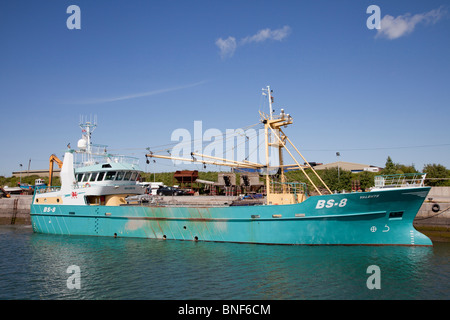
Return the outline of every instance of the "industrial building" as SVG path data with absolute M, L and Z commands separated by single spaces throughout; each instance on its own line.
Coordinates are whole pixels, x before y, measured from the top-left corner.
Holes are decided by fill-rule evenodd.
M 330 169 L 336 167 L 337 167 L 341 170 L 352 171 L 350 172 L 356 173 L 365 171 L 374 172 L 379 172 L 384 168 L 382 168 L 375 166 L 364 164 L 355 163 L 340 161 L 336 161 L 338 162 L 334 162 L 326 164 L 322 164 L 314 166 L 315 171 L 316 170 L 321 170 Z

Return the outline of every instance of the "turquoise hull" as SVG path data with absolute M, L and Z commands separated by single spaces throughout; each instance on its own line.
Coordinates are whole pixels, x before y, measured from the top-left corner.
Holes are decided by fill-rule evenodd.
M 134 205 L 108 206 L 31 204 L 31 218 L 33 230 L 39 233 L 74 235 L 132 237 L 179 240 L 298 245 L 388 245 L 431 246 L 432 242 L 429 238 L 414 229 L 413 221 L 430 189 L 429 187 L 358 193 L 336 194 L 310 197 L 302 203 L 289 205 L 236 206 L 222 207 L 161 207 Z

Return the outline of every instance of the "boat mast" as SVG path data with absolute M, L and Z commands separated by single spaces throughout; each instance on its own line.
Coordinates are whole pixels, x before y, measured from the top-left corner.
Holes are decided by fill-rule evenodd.
M 79 142 L 78 145 L 81 150 L 84 151 L 83 156 L 83 162 L 86 164 L 91 164 L 93 161 L 92 154 L 92 147 L 91 136 L 93 132 L 97 126 L 95 117 L 93 123 L 92 121 L 88 121 L 82 118 L 80 119 L 80 123 L 79 125 L 82 130 L 82 138 Z M 81 140 L 85 140 L 84 144 Z
M 267 199 L 268 199 L 271 192 L 270 187 L 270 183 L 269 168 L 270 164 L 269 151 L 269 144 L 270 146 L 269 137 L 269 128 L 267 122 L 263 121 L 264 125 L 265 139 L 265 147 L 266 169 L 266 191 Z M 273 100 L 272 95 L 271 96 L 272 91 L 268 85 L 266 89 L 262 88 L 263 94 L 268 96 L 269 104 L 269 119 L 273 121 L 273 109 L 272 104 Z
M 265 119 L 270 121 L 263 121 L 265 130 L 266 148 L 266 167 L 267 171 L 266 178 L 266 185 L 267 193 L 270 194 L 271 192 L 270 183 L 269 168 L 270 164 L 269 151 L 270 146 L 278 148 L 278 155 L 279 167 L 281 179 L 282 191 L 283 193 L 287 192 L 286 179 L 284 174 L 283 151 L 282 153 L 283 146 L 280 142 L 275 140 L 275 136 L 280 135 L 281 131 L 279 129 L 271 130 L 270 122 L 274 121 L 273 111 L 273 95 L 272 97 L 273 90 L 270 89 L 270 86 L 267 86 L 267 89 L 263 89 L 263 95 L 267 95 L 269 100 L 269 119 Z M 276 117 L 282 119 L 280 120 L 285 120 L 285 116 L 283 108 L 281 110 L 281 115 Z M 285 141 L 285 135 L 281 136 L 281 141 Z
M 267 92 L 268 97 L 269 101 L 269 105 L 270 109 L 269 112 L 270 116 L 270 120 L 274 119 L 273 118 L 273 109 L 272 105 L 273 101 L 273 98 L 271 94 L 274 91 L 270 89 L 270 86 L 267 86 L 267 89 L 262 89 L 262 90 Z
M 318 187 L 314 183 L 305 171 L 304 167 L 309 167 L 330 194 L 332 193 L 326 184 L 312 167 L 309 163 L 292 143 L 281 128 L 293 123 L 293 119 L 289 114 L 285 114 L 282 108 L 280 115 L 274 116 L 272 106 L 273 98 L 271 94 L 273 92 L 268 85 L 267 89 L 263 89 L 263 95 L 268 95 L 270 108 L 270 116 L 260 111 L 262 122 L 264 124 L 266 144 L 266 165 L 267 173 L 266 178 L 267 198 L 270 199 L 271 192 L 270 187 L 270 179 L 268 170 L 269 168 L 269 146 L 274 146 L 278 147 L 279 161 L 280 163 L 282 190 L 284 194 L 287 190 L 285 184 L 284 167 L 283 163 L 282 148 L 286 150 L 297 165 L 298 168 L 302 170 L 303 173 L 318 193 L 320 195 L 322 194 Z M 305 166 L 300 165 L 286 145 L 286 141 L 288 141 L 305 162 Z M 274 141 L 269 140 L 269 132 L 271 138 L 272 136 Z

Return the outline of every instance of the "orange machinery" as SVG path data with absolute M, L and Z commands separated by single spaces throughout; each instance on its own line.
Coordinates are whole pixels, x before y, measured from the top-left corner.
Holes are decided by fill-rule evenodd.
M 53 153 L 50 157 L 49 162 L 49 186 L 52 186 L 53 170 L 53 163 L 55 162 L 58 164 L 59 168 L 62 168 L 63 162 L 54 154 Z

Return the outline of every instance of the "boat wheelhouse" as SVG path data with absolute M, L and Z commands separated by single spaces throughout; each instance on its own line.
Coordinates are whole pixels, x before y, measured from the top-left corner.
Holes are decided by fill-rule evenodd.
M 97 124 L 89 122 L 80 124 L 83 135 L 78 143 L 79 151 L 71 149 L 66 150 L 60 174 L 61 180 L 61 187 L 41 187 L 37 189 L 33 201 L 34 204 L 102 205 L 118 205 L 126 203 L 124 199 L 129 196 L 140 195 L 145 193 L 145 188 L 139 185 L 141 169 L 137 158 L 120 155 L 114 155 L 107 152 L 105 145 L 96 145 L 91 143 L 91 135 Z M 82 161 L 76 161 L 76 156 L 80 157 Z
M 137 166 L 127 163 L 106 163 L 102 164 L 98 164 L 87 167 L 79 168 L 75 170 L 75 180 L 84 187 L 97 186 L 101 185 L 106 186 L 112 184 L 117 185 L 117 186 L 130 184 L 140 180 L 140 170 Z

